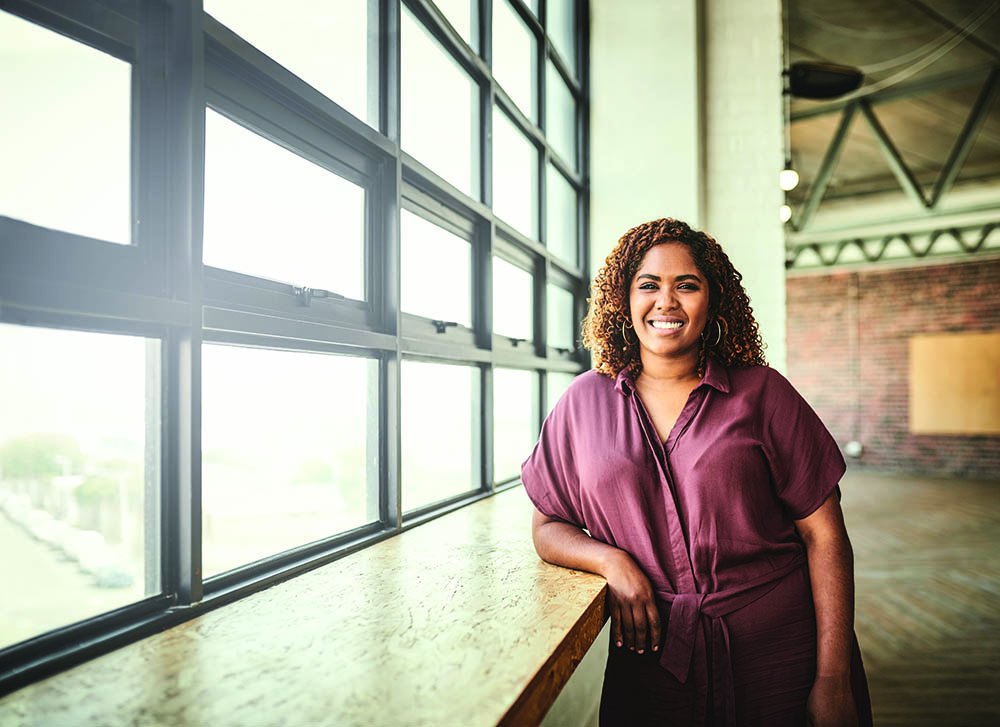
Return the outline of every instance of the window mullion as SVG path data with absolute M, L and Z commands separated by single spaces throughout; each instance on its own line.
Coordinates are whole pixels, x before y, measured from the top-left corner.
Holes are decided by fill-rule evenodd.
M 382 46 L 380 81 L 383 131 L 396 143 L 396 153 L 391 163 L 385 166 L 377 178 L 377 188 L 370 206 L 377 200 L 379 208 L 375 216 L 384 224 L 374 224 L 368 242 L 373 254 L 369 256 L 374 276 L 378 278 L 381 289 L 374 299 L 381 301 L 383 330 L 395 337 L 395 349 L 386 354 L 381 365 L 379 409 L 380 471 L 379 501 L 381 520 L 387 528 L 399 529 L 403 524 L 401 413 L 401 371 L 402 345 L 400 217 L 402 200 L 402 155 L 399 145 L 401 130 L 401 8 L 398 0 L 383 0 L 379 27 Z
M 379 10 L 378 27 L 380 28 L 379 37 L 378 89 L 380 118 L 379 127 L 383 134 L 398 144 L 400 140 L 400 75 L 400 25 L 401 13 L 399 0 L 378 0 Z M 371 14 L 377 0 L 368 0 Z M 372 27 L 372 19 L 370 14 L 368 27 Z
M 188 325 L 171 328 L 166 341 L 162 487 L 164 499 L 163 568 L 165 591 L 176 594 L 178 605 L 192 605 L 202 599 L 201 538 L 201 391 L 202 241 L 204 170 L 204 63 L 201 1 L 178 0 L 169 4 L 141 3 L 140 63 L 147 106 L 140 112 L 141 136 L 148 141 L 140 146 L 156 157 L 141 165 L 140 182 L 148 224 L 143 225 L 144 242 L 165 252 L 169 274 L 168 295 L 189 304 Z M 157 69 L 166 67 L 167 72 L 157 81 Z

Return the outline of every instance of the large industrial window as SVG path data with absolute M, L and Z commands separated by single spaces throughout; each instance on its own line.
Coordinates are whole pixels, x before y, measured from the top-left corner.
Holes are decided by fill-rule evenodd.
M 17 0 L 0 9 L 0 158 L 0 547 L 0 579 L 10 586 L 0 604 L 0 694 L 517 484 L 518 470 L 556 397 L 587 364 L 578 335 L 587 285 L 587 4 L 570 0 L 354 0 L 334 3 L 213 0 Z

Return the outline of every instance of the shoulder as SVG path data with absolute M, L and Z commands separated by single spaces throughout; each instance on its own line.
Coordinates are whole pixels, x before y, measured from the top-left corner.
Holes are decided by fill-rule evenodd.
M 562 395 L 561 400 L 571 401 L 588 400 L 596 396 L 604 396 L 614 391 L 615 381 L 595 369 L 591 369 L 575 377 Z
M 787 378 L 775 369 L 765 365 L 758 365 L 745 368 L 732 368 L 728 369 L 732 392 L 740 396 L 758 400 L 763 408 L 771 410 L 778 407 L 802 400 L 801 396 Z
M 553 414 L 557 413 L 565 416 L 577 412 L 585 412 L 601 406 L 609 397 L 616 395 L 615 388 L 615 381 L 593 368 L 575 377 L 552 409 Z
M 576 396 L 613 391 L 615 386 L 615 381 L 607 376 L 594 369 L 589 370 L 576 376 L 570 384 L 566 391 L 566 395 Z
M 745 389 L 759 389 L 763 388 L 786 389 L 793 389 L 792 385 L 781 373 L 767 365 L 757 365 L 744 368 L 728 368 L 727 372 L 734 388 Z

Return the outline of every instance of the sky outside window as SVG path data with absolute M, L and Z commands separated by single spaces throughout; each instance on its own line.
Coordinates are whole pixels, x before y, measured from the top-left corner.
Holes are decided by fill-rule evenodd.
M 0 10 L 0 164 L 0 214 L 45 227 L 122 244 L 130 244 L 131 66 L 120 60 Z
M 537 375 L 531 371 L 496 368 L 493 375 L 494 401 L 494 479 L 497 483 L 520 476 L 520 466 L 529 455 L 537 436 L 534 420 L 535 407 L 533 401 L 537 391 Z
M 206 113 L 206 153 L 204 235 L 204 264 L 286 283 L 330 290 L 351 299 L 364 298 L 364 189 L 262 137 L 210 109 Z
M 377 470 L 376 453 L 368 450 L 368 428 L 375 425 L 375 392 L 376 365 L 374 360 L 324 354 L 205 344 L 202 357 L 203 567 L 206 577 L 365 524 L 377 516 L 368 501 L 368 477 Z
M 533 339 L 533 276 L 521 268 L 501 258 L 493 256 L 493 332 L 498 335 L 525 340 Z
M 401 298 L 403 311 L 432 319 L 451 321 L 471 328 L 471 244 L 462 238 L 407 210 L 401 210 Z
M 369 34 L 369 9 L 374 0 L 339 0 L 334 3 L 311 0 L 283 0 L 279 3 L 268 0 L 204 0 L 204 10 L 243 38 L 354 115 L 374 127 L 378 124 L 377 106 L 369 101 L 377 97 L 377 89 L 369 89 L 369 77 L 374 75 L 368 67 L 369 45 L 377 43 L 376 34 Z
M 479 142 L 478 87 L 456 62 L 432 37 L 404 5 L 401 20 L 401 145 L 404 150 L 465 194 L 477 197 L 479 192 L 478 178 L 476 174 Z
M 478 370 L 471 367 L 408 361 L 402 361 L 401 373 L 402 506 L 405 512 L 474 489 L 472 454 L 474 432 L 478 431 L 477 416 L 472 409 L 473 387 L 478 385 Z

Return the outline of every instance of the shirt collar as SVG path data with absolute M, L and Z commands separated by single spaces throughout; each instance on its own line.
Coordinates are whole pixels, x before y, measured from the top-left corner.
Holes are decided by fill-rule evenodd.
M 625 395 L 634 393 L 635 389 L 634 383 L 632 378 L 631 371 L 629 366 L 624 366 L 616 377 L 615 390 L 619 393 Z
M 712 355 L 706 355 L 706 369 L 705 374 L 702 380 L 702 384 L 706 384 L 724 393 L 729 393 L 730 389 L 730 382 L 727 368 Z
M 710 386 L 724 393 L 730 393 L 730 384 L 728 372 L 725 366 L 712 355 L 707 355 L 706 360 L 706 370 L 701 383 Z M 616 378 L 615 389 L 618 393 L 625 395 L 635 393 L 635 387 L 630 367 L 626 366 L 619 373 Z

